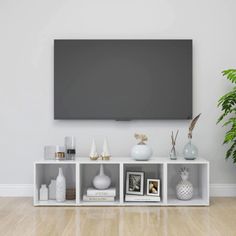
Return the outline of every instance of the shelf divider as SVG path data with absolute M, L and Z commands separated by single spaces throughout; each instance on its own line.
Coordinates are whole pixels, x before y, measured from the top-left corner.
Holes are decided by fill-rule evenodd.
M 81 200 L 80 197 L 80 190 L 81 186 L 80 181 L 81 176 L 80 175 L 80 164 L 78 161 L 76 164 L 76 181 L 75 179 L 76 187 L 76 203 L 78 206 Z
M 163 179 L 163 183 L 160 184 L 163 184 L 163 191 L 162 195 L 163 197 L 162 201 L 163 199 L 163 204 L 166 205 L 167 205 L 168 185 L 168 172 L 167 163 L 163 163 L 163 174 L 162 172 Z
M 120 203 L 123 204 L 124 202 L 124 167 L 123 163 L 120 163 L 119 165 L 120 169 L 119 173 L 120 177 L 119 176 L 120 181 L 119 186 L 120 184 L 119 189 L 120 187 Z

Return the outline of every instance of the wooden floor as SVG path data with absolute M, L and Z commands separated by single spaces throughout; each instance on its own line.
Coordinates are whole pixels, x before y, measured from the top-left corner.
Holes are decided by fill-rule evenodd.
M 0 198 L 0 235 L 18 235 L 16 236 L 36 235 L 40 236 L 47 235 L 66 235 L 97 236 L 133 236 L 166 235 L 193 236 L 210 235 L 214 236 L 223 235 L 227 236 L 236 235 L 236 198 L 215 198 L 211 199 L 211 207 L 32 207 L 32 198 Z

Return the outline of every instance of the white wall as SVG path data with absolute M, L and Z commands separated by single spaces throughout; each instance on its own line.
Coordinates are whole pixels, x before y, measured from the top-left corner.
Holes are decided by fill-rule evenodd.
M 225 147 L 221 146 L 224 131 L 220 126 L 216 126 L 216 120 L 220 113 L 216 106 L 218 97 L 226 92 L 232 86 L 222 78 L 220 72 L 226 68 L 235 67 L 236 59 L 236 32 L 235 28 L 236 16 L 236 1 L 232 0 L 132 0 L 53 0 L 49 1 L 13 0 L 1 0 L 0 5 L 0 139 L 1 154 L 0 175 L 0 184 L 31 184 L 33 179 L 33 161 L 43 158 L 43 145 L 48 144 L 63 144 L 63 136 L 68 135 L 74 135 L 78 138 L 79 154 L 87 156 L 93 135 L 101 146 L 104 135 L 108 137 L 113 156 L 128 155 L 131 148 L 135 141 L 133 137 L 134 132 L 143 132 L 148 135 L 156 156 L 168 155 L 170 148 L 170 131 L 180 129 L 180 134 L 177 147 L 180 152 L 187 139 L 187 129 L 188 123 L 184 121 L 137 121 L 127 122 L 105 121 L 53 121 L 53 39 L 58 38 L 76 39 L 81 38 L 124 38 L 179 39 L 186 38 L 193 39 L 194 51 L 193 66 L 194 70 L 193 109 L 195 115 L 201 112 L 202 116 L 194 132 L 194 141 L 199 148 L 200 155 L 210 160 L 211 166 L 211 183 L 236 183 L 236 169 L 231 161 L 225 162 L 224 157 Z

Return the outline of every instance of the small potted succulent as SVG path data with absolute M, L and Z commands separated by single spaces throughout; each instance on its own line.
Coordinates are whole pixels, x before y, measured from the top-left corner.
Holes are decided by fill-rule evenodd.
M 131 151 L 131 155 L 133 159 L 140 161 L 145 161 L 149 160 L 149 159 L 152 155 L 152 151 L 151 147 L 146 144 L 146 143 L 148 139 L 146 135 L 144 134 L 135 134 L 134 137 L 139 141 L 138 144 L 133 147 Z

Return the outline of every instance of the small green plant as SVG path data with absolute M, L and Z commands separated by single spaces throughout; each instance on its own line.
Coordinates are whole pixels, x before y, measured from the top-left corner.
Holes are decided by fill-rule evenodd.
M 232 90 L 220 98 L 218 102 L 218 107 L 220 107 L 222 112 L 223 112 L 219 118 L 218 119 L 217 124 L 223 120 L 224 120 L 223 126 L 230 126 L 230 130 L 227 131 L 224 139 L 223 144 L 229 144 L 230 146 L 226 153 L 226 159 L 231 158 L 232 158 L 234 163 L 236 163 L 236 86 L 234 86 Z M 236 84 L 236 69 L 227 69 L 229 70 L 225 70 L 222 72 L 223 76 L 227 76 L 225 77 L 234 84 Z

